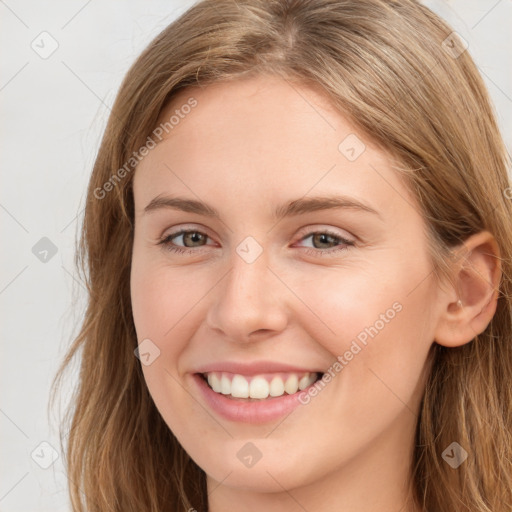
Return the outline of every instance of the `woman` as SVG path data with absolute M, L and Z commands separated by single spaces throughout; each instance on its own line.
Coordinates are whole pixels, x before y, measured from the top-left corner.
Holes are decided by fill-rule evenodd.
M 79 386 L 71 408 L 67 460 L 73 511 L 256 510 L 374 511 L 509 511 L 512 505 L 511 379 L 511 301 L 512 209 L 507 156 L 484 85 L 462 39 L 432 12 L 413 0 L 271 0 L 207 0 L 197 3 L 153 40 L 129 71 L 118 93 L 90 180 L 80 254 L 90 298 L 82 330 L 69 351 L 58 377 L 77 355 L 82 359 Z

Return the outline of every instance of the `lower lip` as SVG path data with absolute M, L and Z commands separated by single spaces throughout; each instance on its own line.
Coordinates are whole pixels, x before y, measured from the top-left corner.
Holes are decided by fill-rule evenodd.
M 241 399 L 232 399 L 222 394 L 214 392 L 203 378 L 198 374 L 193 374 L 192 376 L 209 406 L 217 413 L 227 420 L 244 423 L 258 424 L 271 422 L 289 414 L 300 405 L 299 396 L 302 393 L 307 393 L 309 387 L 292 395 L 284 395 L 280 397 L 269 398 L 258 401 L 245 401 Z

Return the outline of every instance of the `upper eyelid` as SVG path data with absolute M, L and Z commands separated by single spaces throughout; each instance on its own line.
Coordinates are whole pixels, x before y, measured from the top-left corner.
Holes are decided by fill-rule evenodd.
M 325 227 L 325 225 L 317 224 L 303 228 L 301 228 L 298 233 L 301 239 L 312 234 L 325 232 L 341 238 L 350 238 L 356 239 L 355 235 L 346 230 L 341 228 L 330 227 Z M 337 230 L 341 230 L 347 234 L 347 237 L 342 233 L 336 233 Z
M 356 242 L 357 237 L 348 232 L 348 236 L 335 232 L 336 229 L 340 229 L 342 228 L 323 227 L 320 225 L 314 225 L 309 227 L 301 228 L 298 233 L 296 241 L 301 241 L 306 238 L 315 234 L 321 233 L 325 233 L 344 240 L 348 242 Z M 187 227 L 181 227 L 175 231 L 162 235 L 159 239 L 163 241 L 170 238 L 176 238 L 190 232 L 197 232 L 206 235 L 210 240 L 214 239 L 206 232 L 207 230 L 203 228 Z
M 165 231 L 159 239 L 164 240 L 170 238 L 177 237 L 189 233 L 196 233 L 194 232 L 200 233 L 206 235 L 209 239 L 213 240 L 213 237 L 209 235 L 209 233 L 203 228 L 182 227 L 171 232 L 167 233 Z

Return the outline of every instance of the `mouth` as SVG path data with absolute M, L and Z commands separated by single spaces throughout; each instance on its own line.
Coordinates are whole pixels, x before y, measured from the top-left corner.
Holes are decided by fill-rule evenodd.
M 203 380 L 212 391 L 234 401 L 252 402 L 271 401 L 278 398 L 290 395 L 294 395 L 306 389 L 322 378 L 323 373 L 319 372 L 290 372 L 268 373 L 250 376 L 226 372 L 219 372 L 214 371 L 210 372 L 195 374 Z

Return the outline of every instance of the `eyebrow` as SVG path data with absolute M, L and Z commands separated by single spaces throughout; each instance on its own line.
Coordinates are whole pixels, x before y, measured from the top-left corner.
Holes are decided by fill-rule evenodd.
M 324 210 L 343 209 L 347 209 L 365 212 L 374 214 L 382 219 L 381 214 L 377 210 L 355 198 L 342 195 L 329 195 L 325 196 L 303 197 L 289 202 L 276 208 L 272 214 L 273 220 L 280 220 L 284 218 Z M 201 201 L 182 197 L 172 197 L 160 195 L 151 200 L 144 210 L 144 214 L 161 209 L 173 209 L 193 213 L 220 220 L 220 214 L 215 208 Z

